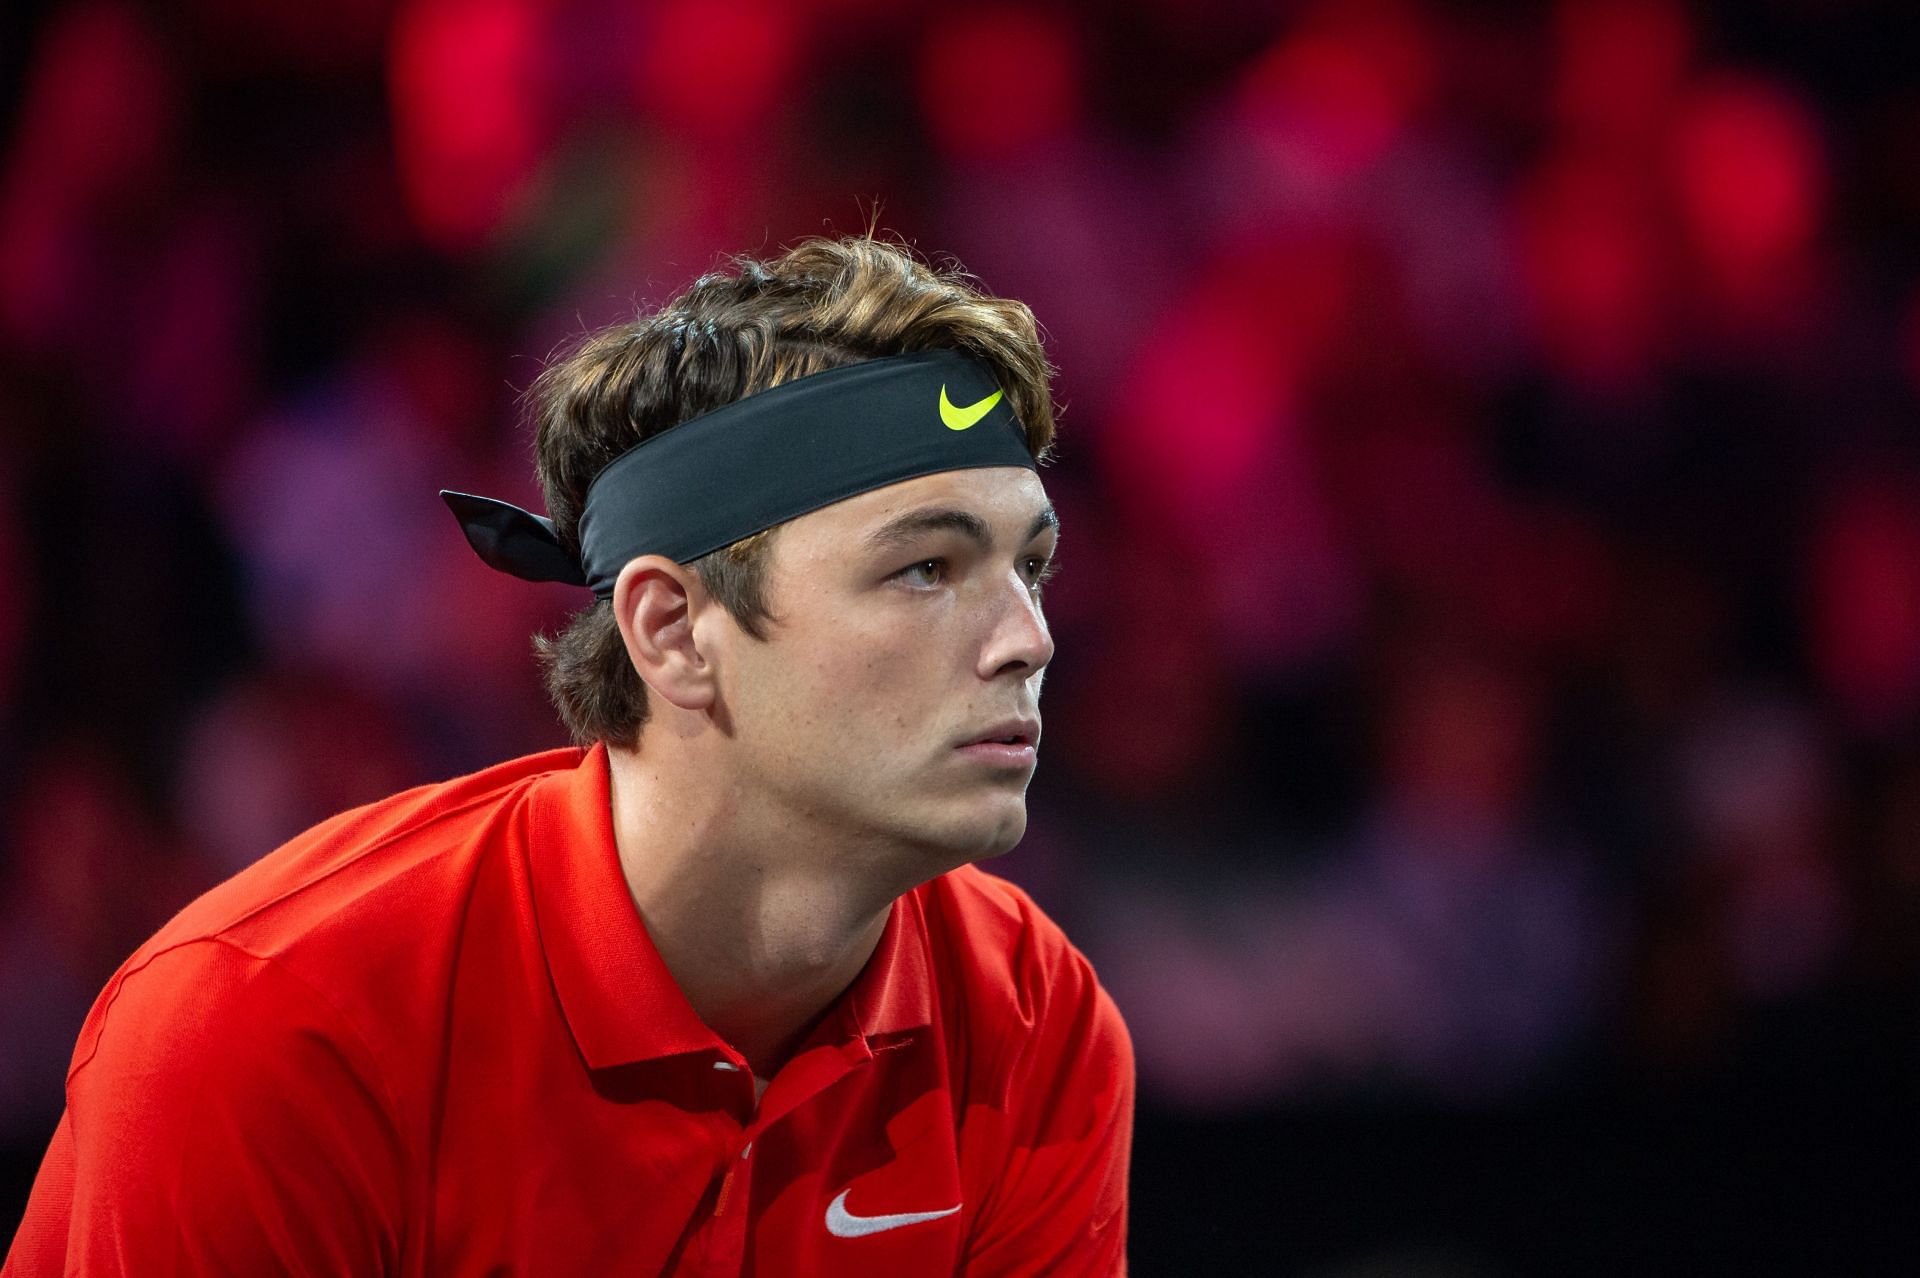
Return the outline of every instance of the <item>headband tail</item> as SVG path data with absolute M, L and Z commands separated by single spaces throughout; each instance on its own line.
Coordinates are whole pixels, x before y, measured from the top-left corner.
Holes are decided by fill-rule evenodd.
M 560 545 L 551 520 L 497 499 L 441 489 L 440 495 L 458 520 L 469 544 L 484 562 L 495 569 L 529 581 L 551 581 L 580 586 L 588 584 L 582 568 Z

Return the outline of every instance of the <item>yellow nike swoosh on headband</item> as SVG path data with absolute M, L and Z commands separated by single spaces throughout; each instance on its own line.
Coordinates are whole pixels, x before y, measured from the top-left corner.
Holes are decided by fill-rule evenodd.
M 957 407 L 949 400 L 946 387 L 942 384 L 939 401 L 939 410 L 942 421 L 951 430 L 962 431 L 970 428 L 983 418 L 1002 398 L 1002 392 L 998 390 L 968 407 Z

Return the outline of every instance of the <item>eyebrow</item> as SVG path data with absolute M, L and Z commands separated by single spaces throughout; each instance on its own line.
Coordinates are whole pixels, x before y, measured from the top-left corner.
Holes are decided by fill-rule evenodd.
M 951 508 L 935 508 L 912 512 L 894 518 L 867 536 L 864 544 L 871 550 L 900 549 L 926 533 L 941 531 L 957 532 L 990 550 L 993 544 L 992 533 L 986 522 L 972 512 Z M 1048 528 L 1059 529 L 1060 521 L 1055 509 L 1050 503 L 1036 515 L 1023 541 L 1030 541 Z

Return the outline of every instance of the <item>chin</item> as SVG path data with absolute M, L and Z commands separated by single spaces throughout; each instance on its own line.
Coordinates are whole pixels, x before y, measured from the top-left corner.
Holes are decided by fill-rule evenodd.
M 1013 812 L 998 814 L 998 820 L 982 824 L 971 843 L 966 860 L 975 861 L 996 858 L 1012 850 L 1024 838 L 1027 822 L 1025 807 L 1023 802 Z
M 913 832 L 913 840 L 929 850 L 949 868 L 999 857 L 1014 848 L 1024 836 L 1027 822 L 1024 802 L 1013 807 L 991 812 L 974 811 L 951 820 L 927 822 Z

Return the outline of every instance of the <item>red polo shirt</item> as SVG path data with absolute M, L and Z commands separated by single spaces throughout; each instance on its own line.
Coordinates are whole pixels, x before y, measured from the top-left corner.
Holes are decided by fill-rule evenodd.
M 1109 1275 L 1122 1273 L 1134 1067 L 1123 1023 L 1084 959 L 1020 889 L 971 867 L 943 876 L 897 900 L 873 960 L 755 1105 L 751 1071 L 694 1013 L 651 943 L 622 878 L 612 834 L 605 748 L 537 754 L 345 813 L 309 831 L 189 906 L 131 958 L 107 985 L 81 1032 L 68 1079 L 67 1109 L 40 1170 L 4 1275 L 230 1273 L 242 1274 Z

